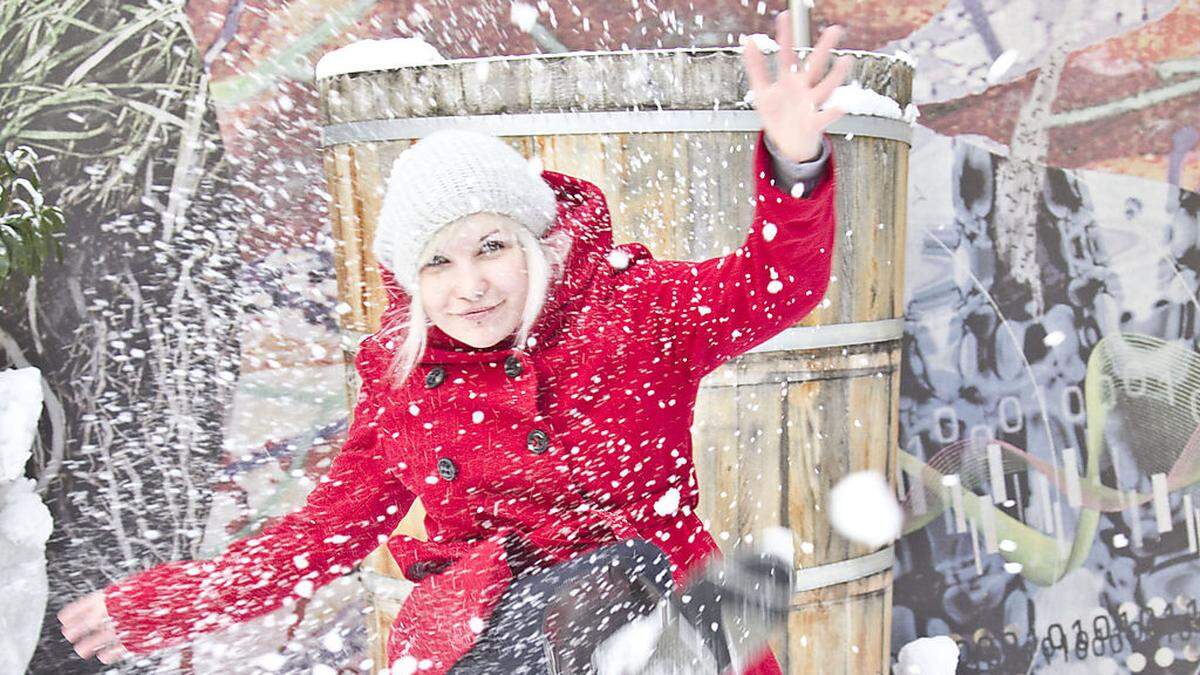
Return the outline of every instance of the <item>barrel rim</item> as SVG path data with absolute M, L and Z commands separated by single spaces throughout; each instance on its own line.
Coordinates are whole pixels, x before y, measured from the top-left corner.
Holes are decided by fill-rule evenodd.
M 448 127 L 467 128 L 501 137 L 532 137 L 634 133 L 682 134 L 693 133 L 756 133 L 762 126 L 757 110 L 719 110 L 683 109 L 647 111 L 626 110 L 604 111 L 491 113 L 449 116 L 442 115 L 376 118 L 324 124 L 320 128 L 319 146 L 324 149 L 357 143 L 376 143 L 418 139 L 439 129 Z M 851 134 L 912 145 L 913 123 L 889 117 L 851 113 L 834 122 L 826 131 L 827 135 Z
M 504 55 L 447 59 L 443 61 L 418 64 L 410 64 L 391 67 L 332 74 L 313 78 L 314 82 L 328 81 L 343 77 L 366 76 L 408 70 L 447 68 L 481 63 L 526 61 L 533 62 L 552 61 L 558 59 L 602 56 L 687 54 L 700 57 L 727 53 L 740 55 L 744 48 L 734 45 L 719 47 L 689 47 L 629 50 L 595 50 L 513 55 Z M 915 72 L 915 64 L 911 62 L 912 57 L 861 50 L 843 49 L 832 49 L 831 55 L 849 55 L 871 60 L 887 61 L 900 64 Z M 794 51 L 798 53 L 812 52 L 814 48 L 803 48 L 795 47 Z M 777 50 L 768 50 L 768 54 Z

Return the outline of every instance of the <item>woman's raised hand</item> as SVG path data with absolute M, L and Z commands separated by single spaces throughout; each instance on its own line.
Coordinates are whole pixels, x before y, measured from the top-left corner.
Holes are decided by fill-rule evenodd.
M 844 115 L 845 111 L 835 107 L 820 109 L 835 89 L 843 83 L 854 61 L 850 55 L 839 56 L 827 77 L 818 82 L 814 81 L 826 70 L 831 50 L 845 33 L 841 27 L 833 26 L 823 31 L 813 51 L 807 57 L 802 68 L 793 47 L 789 11 L 783 11 L 776 18 L 776 41 L 780 47 L 777 57 L 777 81 L 771 82 L 764 55 L 751 38 L 745 41 L 743 56 L 755 107 L 758 111 L 766 134 L 785 158 L 797 162 L 812 160 L 820 154 L 824 129 Z
M 116 638 L 115 630 L 106 608 L 104 592 L 100 590 L 84 596 L 70 603 L 57 613 L 57 617 L 62 625 L 61 631 L 66 639 L 72 643 L 77 654 L 85 660 L 95 654 L 102 663 L 111 664 L 123 659 L 128 653 Z

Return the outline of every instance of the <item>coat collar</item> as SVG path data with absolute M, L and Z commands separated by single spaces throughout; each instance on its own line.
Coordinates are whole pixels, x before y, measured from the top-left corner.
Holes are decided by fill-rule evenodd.
M 530 334 L 534 344 L 525 349 L 515 349 L 507 339 L 492 347 L 479 349 L 456 340 L 437 327 L 430 324 L 426 350 L 419 363 L 426 365 L 445 363 L 481 363 L 499 361 L 516 352 L 537 353 L 562 339 L 566 320 L 587 301 L 587 290 L 613 247 L 610 214 L 603 194 L 597 186 L 585 180 L 552 171 L 543 171 L 542 177 L 554 191 L 557 203 L 556 221 L 548 233 L 567 232 L 572 242 L 562 275 L 549 289 L 544 307 Z M 390 304 L 384 317 L 407 316 L 411 299 L 394 280 L 390 272 L 381 266 L 380 271 Z

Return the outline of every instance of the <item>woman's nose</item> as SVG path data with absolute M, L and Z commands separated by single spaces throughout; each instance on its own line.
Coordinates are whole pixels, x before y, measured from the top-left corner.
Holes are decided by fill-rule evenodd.
M 487 289 L 487 282 L 483 275 L 476 269 L 472 267 L 464 269 L 459 279 L 458 288 L 460 298 L 467 301 L 474 302 L 483 297 Z

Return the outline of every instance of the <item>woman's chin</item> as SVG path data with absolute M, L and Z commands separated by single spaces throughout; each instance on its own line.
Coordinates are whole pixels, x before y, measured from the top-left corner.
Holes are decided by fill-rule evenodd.
M 510 338 L 515 333 L 515 329 L 511 331 L 459 331 L 457 334 L 451 333 L 451 337 L 476 349 L 485 349 L 493 347 Z

